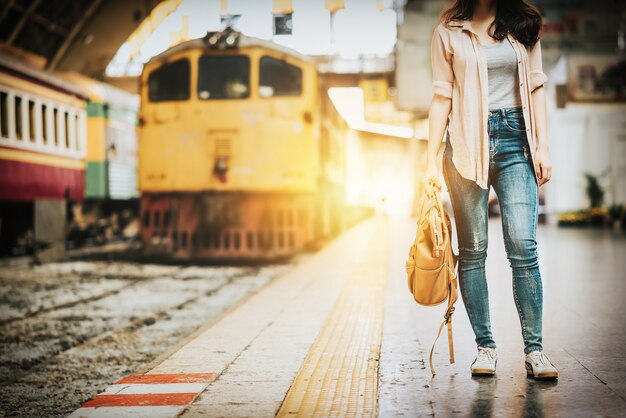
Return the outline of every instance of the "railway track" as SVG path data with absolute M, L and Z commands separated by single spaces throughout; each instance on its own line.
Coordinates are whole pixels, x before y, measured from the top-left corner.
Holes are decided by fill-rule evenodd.
M 170 276 L 156 275 L 149 277 L 131 277 L 132 282 L 120 284 L 115 288 L 93 293 L 88 296 L 49 305 L 41 309 L 26 312 L 18 318 L 4 319 L 0 327 L 1 332 L 0 389 L 4 394 L 1 406 L 5 416 L 23 416 L 30 415 L 51 416 L 68 412 L 126 373 L 136 372 L 200 327 L 218 316 L 231 306 L 257 290 L 290 267 L 289 263 L 259 267 L 216 268 L 171 268 Z M 138 304 L 132 309 L 128 308 L 133 301 Z M 118 280 L 108 272 L 111 280 Z M 63 385 L 58 385 L 58 379 L 63 380 Z M 114 311 L 105 311 L 107 306 Z
M 145 279 L 139 279 L 133 282 L 128 283 L 115 289 L 110 290 L 94 295 L 80 299 L 46 307 L 40 307 L 33 311 L 28 311 L 21 316 L 15 317 L 11 317 L 4 319 L 0 319 L 0 327 L 18 321 L 37 317 L 38 315 L 66 308 L 74 307 L 78 305 L 99 300 L 119 293 L 130 287 L 134 286 L 138 283 L 155 279 L 151 278 L 147 278 Z
M 13 321 L 0 328 L 0 342 L 3 347 L 0 351 L 0 367 L 26 372 L 38 364 L 45 363 L 46 359 L 87 342 L 115 329 L 123 329 L 128 326 L 133 327 L 150 320 L 160 313 L 173 309 L 179 309 L 186 304 L 195 300 L 205 294 L 213 292 L 233 281 L 238 277 L 249 275 L 253 270 L 246 270 L 224 279 L 218 279 L 220 283 L 209 283 L 207 289 L 190 289 L 186 292 L 174 283 L 179 280 L 166 277 L 151 277 L 132 282 L 114 291 L 110 291 L 82 299 L 50 307 L 40 314 Z M 127 303 L 131 293 L 153 299 L 155 294 L 159 300 L 149 300 L 145 299 L 135 302 Z M 159 295 L 147 288 L 160 283 L 164 289 Z M 90 313 L 102 311 L 107 305 L 113 305 L 111 311 L 90 317 Z M 114 306 L 125 306 L 129 308 L 128 312 L 116 312 Z M 169 304 L 177 290 L 180 294 L 178 303 Z M 118 300 L 110 303 L 105 299 L 116 296 Z M 160 304 L 163 298 L 163 309 L 158 309 L 156 305 Z M 147 312 L 137 318 L 135 312 Z M 0 383 L 5 383 L 5 377 L 0 375 Z M 191 297 L 186 297 L 181 293 L 191 293 Z M 57 335 L 52 335 L 56 331 L 62 331 Z M 22 338 L 27 333 L 28 339 Z M 29 352 L 33 355 L 25 357 Z M 126 294 L 120 292 L 126 289 Z M 11 372 L 12 377 L 17 375 Z M 168 302 L 167 296 L 171 296 Z

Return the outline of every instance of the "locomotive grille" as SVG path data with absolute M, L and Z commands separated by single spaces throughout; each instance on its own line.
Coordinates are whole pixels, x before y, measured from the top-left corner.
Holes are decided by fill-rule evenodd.
M 217 138 L 215 141 L 215 153 L 216 157 L 230 157 L 231 155 L 231 140 L 228 138 Z

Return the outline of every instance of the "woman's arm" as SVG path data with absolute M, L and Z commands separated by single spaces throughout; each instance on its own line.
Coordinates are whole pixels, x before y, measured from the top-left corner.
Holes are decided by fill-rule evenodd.
M 547 134 L 547 109 L 544 83 L 547 81 L 547 77 L 543 71 L 542 67 L 541 44 L 539 40 L 531 49 L 529 56 L 530 68 L 531 98 L 532 102 L 536 135 L 536 151 L 534 160 L 535 166 L 534 168 L 538 178 L 540 186 L 548 181 L 551 177 L 552 167 L 549 156 L 549 150 Z
M 429 111 L 429 131 L 427 157 L 428 165 L 435 164 L 444 133 L 448 122 L 448 117 L 451 110 L 452 99 L 438 95 L 434 95 L 432 99 Z
M 437 166 L 437 157 L 448 121 L 448 117 L 451 110 L 454 75 L 452 67 L 452 54 L 449 48 L 445 35 L 440 27 L 436 27 L 431 43 L 431 61 L 433 77 L 432 89 L 433 95 L 429 112 L 429 129 L 427 159 L 427 167 L 423 182 L 425 186 L 432 179 L 439 181 L 439 170 Z
M 532 92 L 532 103 L 534 111 L 534 121 L 536 129 L 536 147 L 541 148 L 543 147 L 548 148 L 547 133 L 547 110 L 545 90 L 544 86 L 540 86 Z

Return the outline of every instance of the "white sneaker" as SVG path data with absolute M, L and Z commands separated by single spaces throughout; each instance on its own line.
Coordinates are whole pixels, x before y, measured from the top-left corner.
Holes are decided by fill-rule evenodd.
M 525 365 L 527 372 L 527 376 L 537 379 L 546 380 L 558 378 L 558 372 L 546 354 L 541 351 L 533 351 L 526 354 L 525 361 Z
M 497 359 L 497 355 L 495 349 L 496 348 L 478 347 L 478 353 L 476 358 L 471 367 L 472 376 L 492 376 L 495 374 Z

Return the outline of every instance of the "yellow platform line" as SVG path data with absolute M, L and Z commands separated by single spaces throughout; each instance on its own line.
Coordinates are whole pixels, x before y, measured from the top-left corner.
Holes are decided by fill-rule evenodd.
M 310 350 L 277 414 L 278 417 L 313 417 L 361 417 L 377 415 L 378 373 L 383 320 L 384 294 L 387 276 L 388 243 L 384 218 L 379 220 L 361 262 L 356 267 L 341 293 L 327 320 Z

